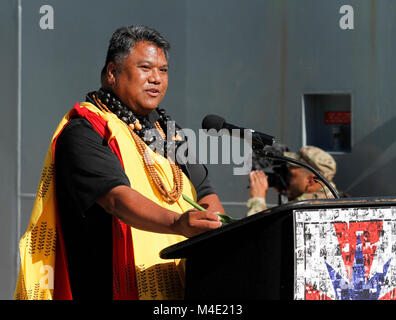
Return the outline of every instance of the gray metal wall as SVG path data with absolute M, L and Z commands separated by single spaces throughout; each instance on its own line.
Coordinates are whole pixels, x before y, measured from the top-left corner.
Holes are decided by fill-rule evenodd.
M 278 141 L 295 150 L 302 146 L 302 95 L 310 93 L 350 93 L 352 97 L 352 152 L 335 155 L 339 168 L 335 181 L 338 187 L 354 196 L 392 195 L 395 191 L 396 172 L 394 162 L 396 148 L 394 143 L 396 118 L 394 109 L 396 73 L 392 57 L 396 54 L 395 37 L 396 2 L 392 0 L 347 0 L 354 7 L 355 30 L 341 30 L 339 26 L 339 8 L 346 2 L 336 0 L 169 0 L 165 1 L 147 0 L 82 1 L 40 0 L 1 0 L 0 5 L 0 38 L 2 47 L 0 63 L 5 77 L 0 78 L 3 124 L 0 128 L 0 166 L 1 170 L 0 197 L 3 210 L 0 220 L 1 253 L 0 270 L 0 299 L 12 299 L 17 269 L 17 241 L 26 229 L 41 169 L 51 136 L 60 118 L 78 101 L 83 100 L 85 93 L 99 87 L 99 74 L 104 62 L 108 40 L 118 26 L 140 23 L 155 27 L 169 39 L 172 45 L 169 89 L 164 103 L 170 114 L 184 127 L 198 130 L 205 114 L 214 113 L 224 116 L 228 122 L 258 130 L 276 136 Z M 229 215 L 241 218 L 245 213 L 244 203 L 248 197 L 247 176 L 232 176 L 233 165 L 209 165 L 213 181 Z M 40 16 L 39 9 L 46 3 L 54 8 L 54 30 L 42 30 L 39 25 Z
M 17 23 L 18 15 L 17 1 L 7 0 L 0 3 L 0 37 L 1 41 L 0 60 L 0 67 L 4 75 L 0 80 L 0 87 L 2 123 L 0 127 L 0 166 L 1 170 L 0 189 L 0 202 L 1 206 L 0 223 L 0 252 L 1 256 L 0 265 L 0 298 L 5 299 L 10 298 L 15 286 L 16 273 L 17 229 L 18 222 L 17 218 L 18 206 L 18 198 L 17 194 L 18 188 L 18 110 L 18 27 Z

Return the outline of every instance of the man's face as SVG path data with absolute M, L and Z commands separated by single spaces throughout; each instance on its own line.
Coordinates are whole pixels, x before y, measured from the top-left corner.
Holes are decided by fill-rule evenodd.
M 293 200 L 302 194 L 305 193 L 309 185 L 309 176 L 305 170 L 306 169 L 294 167 L 290 167 L 289 170 L 289 182 L 288 187 L 286 190 L 286 194 L 289 200 Z
M 123 103 L 130 107 L 135 114 L 140 115 L 146 115 L 150 113 L 157 107 L 164 97 L 168 86 L 168 63 L 164 51 L 153 44 L 148 42 L 137 42 L 133 48 L 130 54 L 124 61 L 120 70 L 110 77 L 109 81 L 112 86 L 113 91 L 120 99 Z

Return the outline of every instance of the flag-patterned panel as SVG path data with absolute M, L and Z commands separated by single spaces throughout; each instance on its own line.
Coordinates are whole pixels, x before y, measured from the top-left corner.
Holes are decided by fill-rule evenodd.
M 396 300 L 396 208 L 358 208 L 305 210 L 294 210 L 295 242 L 295 300 Z

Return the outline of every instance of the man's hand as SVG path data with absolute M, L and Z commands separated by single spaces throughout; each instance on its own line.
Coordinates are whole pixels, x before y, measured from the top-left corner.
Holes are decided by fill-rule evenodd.
M 249 175 L 250 183 L 250 197 L 252 198 L 257 197 L 266 198 L 266 193 L 268 189 L 268 181 L 266 176 L 264 172 L 260 170 L 254 170 L 256 171 L 251 171 Z
M 219 228 L 222 224 L 219 216 L 215 212 L 209 211 L 203 211 L 189 210 L 181 215 L 175 222 L 174 226 L 177 233 L 189 238 L 199 234 L 207 231 L 212 230 Z

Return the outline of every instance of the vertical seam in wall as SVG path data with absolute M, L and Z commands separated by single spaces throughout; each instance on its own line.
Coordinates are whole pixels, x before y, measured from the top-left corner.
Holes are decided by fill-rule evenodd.
M 378 81 L 376 69 L 377 68 L 376 61 L 376 54 L 377 54 L 376 50 L 377 32 L 377 28 L 376 23 L 377 25 L 376 13 L 377 9 L 375 0 L 371 0 L 370 9 L 370 74 L 372 81 L 372 85 L 374 96 L 372 100 L 371 106 L 372 124 L 375 128 L 378 124 L 378 105 L 377 100 L 378 94 L 377 94 L 379 86 Z
M 16 271 L 16 277 L 18 274 L 20 257 L 19 256 L 19 247 L 18 243 L 20 235 L 21 223 L 21 196 L 20 198 L 21 190 L 21 123 L 22 87 L 22 23 L 22 0 L 18 0 L 18 38 L 17 71 L 17 136 L 17 204 L 16 239 Z
M 306 131 L 306 118 L 305 107 L 305 103 L 304 94 L 301 94 L 301 109 L 302 133 L 302 146 L 304 146 L 307 144 Z
M 190 108 L 189 100 L 190 102 L 189 95 L 189 89 L 188 91 L 189 83 L 189 63 L 188 65 L 189 57 L 189 36 L 188 36 L 190 31 L 189 27 L 189 23 L 190 19 L 189 20 L 190 1 L 186 1 L 185 4 L 185 21 L 184 19 L 185 27 L 185 80 L 185 88 L 184 97 L 185 95 L 184 102 L 185 102 L 184 109 L 185 111 L 184 124 L 188 123 L 190 127 L 191 126 L 189 121 L 189 106 Z
M 285 0 L 283 0 L 281 4 L 281 41 L 280 46 L 281 44 L 280 51 L 280 121 L 281 125 L 280 132 L 280 141 L 285 142 L 287 133 L 287 127 L 285 109 L 286 100 L 287 62 L 287 30 L 286 5 Z

